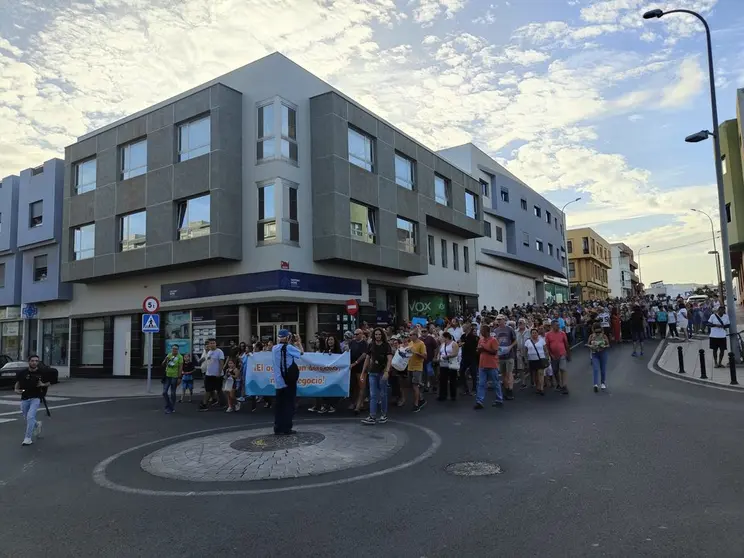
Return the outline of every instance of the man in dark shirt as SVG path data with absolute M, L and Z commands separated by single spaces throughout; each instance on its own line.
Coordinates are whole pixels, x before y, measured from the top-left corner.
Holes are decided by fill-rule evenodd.
M 470 395 L 467 378 L 470 377 L 473 388 L 473 394 L 476 390 L 477 386 L 479 356 L 477 352 L 477 348 L 479 339 L 475 333 L 472 324 L 464 324 L 463 329 L 463 333 L 460 339 L 460 352 L 461 356 L 460 375 L 465 395 Z
M 630 317 L 630 327 L 633 344 L 633 351 L 632 356 L 643 356 L 643 344 L 642 342 L 646 323 L 646 319 L 640 306 L 634 304 Z
M 46 382 L 39 365 L 40 362 L 38 356 L 34 355 L 29 357 L 28 368 L 17 373 L 15 387 L 15 392 L 21 395 L 21 411 L 26 423 L 25 436 L 22 443 L 23 446 L 32 445 L 34 435 L 38 437 L 41 433 L 42 422 L 36 420 L 36 414 L 44 396 L 47 388 L 50 384 Z

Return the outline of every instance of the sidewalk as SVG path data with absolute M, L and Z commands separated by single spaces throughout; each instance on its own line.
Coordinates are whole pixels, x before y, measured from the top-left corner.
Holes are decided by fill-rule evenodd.
M 736 386 L 730 386 L 730 372 L 728 366 L 728 356 L 724 356 L 724 368 L 714 368 L 713 354 L 709 347 L 709 341 L 707 337 L 698 336 L 694 338 L 691 342 L 687 342 L 668 339 L 664 341 L 663 349 L 654 364 L 657 370 L 677 378 L 691 380 L 697 383 L 724 386 L 744 391 L 744 385 Z M 701 374 L 699 354 L 700 349 L 705 349 L 705 364 L 707 379 L 700 379 Z M 683 348 L 684 375 L 679 373 L 678 346 Z M 744 384 L 744 368 L 740 364 L 737 368 L 737 377 L 741 384 Z
M 50 394 L 55 396 L 68 397 L 101 398 L 112 398 L 161 396 L 161 384 L 159 378 L 152 381 L 151 393 L 147 392 L 145 379 L 74 378 L 60 379 L 59 383 L 50 387 Z

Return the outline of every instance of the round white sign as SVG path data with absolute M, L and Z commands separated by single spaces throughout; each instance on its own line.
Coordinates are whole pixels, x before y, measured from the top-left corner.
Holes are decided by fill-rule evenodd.
M 144 299 L 143 306 L 143 310 L 148 313 L 155 313 L 159 310 L 160 304 L 158 299 L 154 296 L 150 296 Z

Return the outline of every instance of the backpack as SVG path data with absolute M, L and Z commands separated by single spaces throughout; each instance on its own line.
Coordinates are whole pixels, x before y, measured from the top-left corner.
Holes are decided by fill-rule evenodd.
M 296 385 L 299 379 L 299 368 L 294 360 L 291 365 L 287 366 L 287 344 L 283 343 L 281 350 L 281 365 L 280 369 L 281 375 L 287 385 L 287 386 Z

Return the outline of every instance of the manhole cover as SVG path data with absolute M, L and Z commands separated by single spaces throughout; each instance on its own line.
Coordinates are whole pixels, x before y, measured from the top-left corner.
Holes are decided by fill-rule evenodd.
M 458 476 L 487 476 L 500 474 L 504 472 L 499 465 L 495 463 L 476 461 L 468 461 L 449 464 L 445 468 L 445 472 Z
M 252 452 L 266 452 L 297 448 L 305 446 L 315 445 L 325 440 L 325 436 L 319 433 L 311 432 L 299 432 L 295 434 L 285 436 L 267 435 L 238 439 L 230 444 L 231 448 L 239 451 Z

